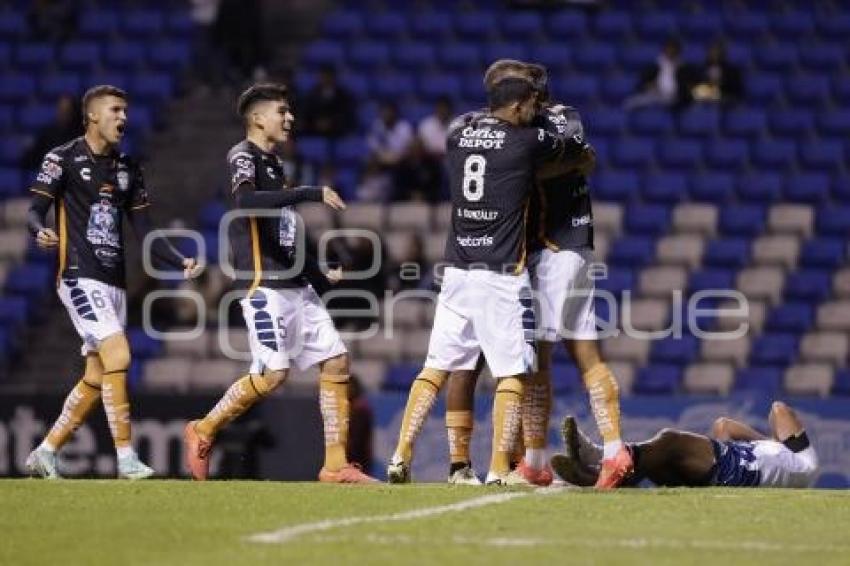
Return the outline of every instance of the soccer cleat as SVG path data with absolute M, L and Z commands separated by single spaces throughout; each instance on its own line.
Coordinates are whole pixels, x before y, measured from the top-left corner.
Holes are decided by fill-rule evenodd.
M 562 423 L 561 432 L 567 456 L 573 458 L 584 465 L 592 467 L 600 464 L 602 457 L 602 448 L 598 445 L 592 442 L 581 430 L 578 425 L 574 416 L 568 414 Z
M 57 458 L 56 453 L 39 446 L 30 453 L 25 461 L 25 465 L 31 476 L 38 476 L 45 479 L 62 479 L 57 468 Z
M 456 470 L 449 476 L 448 481 L 449 484 L 458 485 L 464 485 L 481 486 L 482 482 L 478 477 L 474 470 L 471 466 L 466 466 Z
M 596 489 L 613 489 L 617 487 L 632 473 L 634 464 L 631 454 L 628 448 L 624 445 L 619 450 L 614 458 L 608 459 L 603 459 L 599 475 L 595 485 Z
M 196 431 L 195 426 L 198 421 L 190 421 L 184 429 L 184 451 L 186 464 L 193 478 L 198 481 L 203 481 L 207 479 L 209 471 L 209 458 L 212 445 L 212 442 L 201 437 Z
M 556 454 L 551 459 L 551 465 L 555 473 L 563 480 L 569 484 L 582 487 L 589 487 L 594 486 L 598 477 L 598 473 L 583 464 L 577 459 L 568 454 Z
M 545 487 L 551 485 L 553 478 L 553 474 L 551 469 L 548 465 L 539 470 L 530 467 L 523 458 L 518 464 L 515 471 L 525 479 L 530 484 Z
M 505 474 L 498 474 L 492 471 L 488 472 L 485 481 L 485 485 L 490 486 L 529 486 L 531 485 L 517 470 L 513 470 Z
M 404 461 L 398 460 L 394 460 L 388 465 L 387 472 L 387 477 L 388 483 L 395 484 L 403 484 L 411 482 L 411 475 L 409 466 Z
M 142 462 L 135 453 L 128 456 L 118 458 L 118 476 L 120 479 L 139 480 L 151 477 L 155 472 L 153 469 Z
M 379 481 L 364 473 L 357 464 L 349 463 L 338 471 L 330 471 L 323 467 L 320 471 L 318 477 L 319 481 L 325 483 L 365 484 L 379 483 Z

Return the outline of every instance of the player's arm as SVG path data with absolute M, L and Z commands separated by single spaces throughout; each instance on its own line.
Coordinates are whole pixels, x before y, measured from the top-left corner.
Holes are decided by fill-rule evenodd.
M 579 112 L 573 108 L 561 105 L 557 105 L 549 109 L 549 113 L 545 119 L 548 120 L 552 117 L 562 117 L 566 120 L 566 124 L 555 125 L 559 131 L 558 137 L 564 139 L 568 152 L 570 147 L 574 143 L 581 147 L 572 160 L 564 161 L 558 160 L 545 163 L 538 169 L 537 175 L 540 180 L 575 172 L 588 175 L 595 169 L 596 161 L 596 153 L 590 144 L 586 142 L 584 129 Z
M 56 197 L 64 181 L 64 167 L 63 158 L 56 153 L 51 151 L 44 157 L 34 185 L 30 189 L 31 195 L 31 201 L 27 217 L 27 223 L 30 233 L 35 237 L 38 247 L 47 250 L 57 247 L 59 243 L 59 239 L 55 231 L 46 226 L 46 220 L 48 212 Z
M 724 441 L 731 440 L 737 440 L 750 441 L 767 439 L 767 437 L 745 423 L 726 417 L 720 417 L 714 423 L 711 431 L 711 435 L 718 440 Z

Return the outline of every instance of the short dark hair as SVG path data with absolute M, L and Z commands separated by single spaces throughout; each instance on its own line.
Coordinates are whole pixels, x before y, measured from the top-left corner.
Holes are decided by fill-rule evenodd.
M 288 101 L 288 89 L 284 84 L 270 83 L 258 83 L 245 90 L 238 98 L 236 108 L 238 115 L 245 118 L 250 109 L 257 103 L 268 101 Z
M 535 95 L 535 89 L 532 82 L 523 78 L 509 77 L 496 83 L 487 91 L 488 99 L 488 103 L 490 110 L 497 110 L 515 102 L 522 102 Z
M 108 96 L 114 96 L 125 101 L 129 99 L 126 91 L 112 85 L 98 85 L 88 89 L 84 94 L 82 98 L 82 112 L 83 126 L 87 125 L 88 121 L 87 117 L 89 106 L 94 100 Z
M 527 74 L 528 70 L 528 64 L 519 60 L 511 59 L 499 59 L 491 64 L 485 72 L 483 80 L 484 86 L 486 90 L 490 90 L 496 83 L 501 81 L 507 74 Z

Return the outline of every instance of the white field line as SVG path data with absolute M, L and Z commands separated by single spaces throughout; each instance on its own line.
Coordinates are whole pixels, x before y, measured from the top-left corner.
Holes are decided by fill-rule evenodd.
M 510 493 L 495 494 L 474 498 L 456 503 L 441 506 L 429 507 L 384 515 L 353 517 L 326 520 L 289 526 L 272 531 L 254 534 L 247 537 L 247 541 L 261 543 L 282 543 L 289 542 L 304 535 L 367 523 L 396 522 L 415 520 L 502 503 L 520 497 L 528 496 L 532 492 L 508 492 Z
M 604 548 L 701 550 L 758 552 L 831 553 L 850 553 L 850 545 L 787 544 L 778 542 L 750 540 L 732 541 L 702 540 L 686 540 L 655 537 L 649 538 L 636 538 L 610 539 L 594 537 L 580 538 L 506 537 L 473 537 L 455 536 L 442 539 L 404 535 L 383 535 L 370 533 L 361 536 L 341 535 L 334 536 L 318 535 L 310 538 L 310 542 L 363 542 L 379 545 L 397 545 L 401 544 L 429 546 L 451 544 L 467 546 L 474 545 L 489 547 L 527 547 L 538 546 Z

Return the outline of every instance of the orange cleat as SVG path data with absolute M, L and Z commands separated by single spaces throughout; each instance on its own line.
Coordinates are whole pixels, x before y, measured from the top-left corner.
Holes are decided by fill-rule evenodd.
M 190 421 L 186 426 L 184 430 L 184 448 L 186 464 L 194 480 L 203 481 L 207 479 L 209 471 L 209 458 L 212 442 L 201 437 L 196 431 L 195 426 L 198 421 Z
M 553 478 L 552 470 L 548 464 L 543 468 L 539 470 L 528 466 L 524 458 L 517 464 L 516 470 L 523 478 L 531 484 L 543 487 L 551 485 Z
M 362 471 L 359 465 L 355 464 L 349 463 L 338 471 L 330 471 L 323 467 L 319 472 L 318 479 L 320 482 L 327 483 L 359 484 L 365 484 L 380 483 L 377 479 L 373 478 Z
M 624 445 L 619 450 L 613 459 L 603 459 L 599 475 L 595 485 L 595 489 L 613 489 L 617 487 L 632 473 L 634 464 L 630 450 Z

